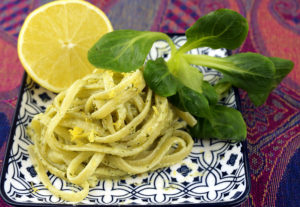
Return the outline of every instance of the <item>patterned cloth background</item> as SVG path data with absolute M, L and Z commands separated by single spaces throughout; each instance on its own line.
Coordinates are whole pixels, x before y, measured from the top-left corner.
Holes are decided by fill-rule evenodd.
M 253 206 L 257 207 L 264 206 L 284 206 L 293 207 L 300 206 L 300 200 L 296 195 L 300 193 L 300 184 L 299 180 L 300 170 L 300 158 L 299 154 L 300 138 L 300 125 L 299 121 L 300 97 L 299 91 L 300 81 L 300 4 L 299 0 L 179 0 L 93 0 L 90 2 L 99 7 L 107 14 L 115 29 L 126 29 L 149 30 L 173 33 L 182 33 L 200 17 L 213 10 L 220 8 L 230 8 L 239 12 L 248 19 L 250 28 L 248 36 L 243 46 L 234 52 L 257 52 L 269 56 L 276 56 L 292 60 L 295 64 L 294 70 L 288 76 L 272 93 L 264 105 L 257 108 L 250 102 L 246 94 L 241 90 L 242 112 L 248 126 L 248 148 L 251 176 L 251 192 L 248 199 L 240 206 Z M 28 13 L 48 1 L 26 0 L 0 0 L 0 167 L 3 160 L 7 141 L 17 100 L 20 84 L 24 71 L 18 59 L 16 46 L 19 30 Z M 4 202 L 0 197 L 0 206 L 8 206 Z

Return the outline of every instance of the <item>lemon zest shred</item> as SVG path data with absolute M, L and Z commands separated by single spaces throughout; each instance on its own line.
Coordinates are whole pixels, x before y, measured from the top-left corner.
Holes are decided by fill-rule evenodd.
M 82 128 L 78 127 L 74 127 L 74 128 L 69 130 L 69 131 L 71 135 L 71 141 L 73 141 L 81 137 L 80 135 L 82 135 L 84 130 Z
M 120 128 L 121 124 L 119 121 L 112 124 L 118 129 Z
M 155 114 L 158 115 L 159 115 L 159 114 L 158 110 L 156 106 L 152 106 L 153 109 Z
M 89 142 L 94 142 L 95 140 L 95 131 L 93 128 L 90 132 L 89 136 L 88 137 Z

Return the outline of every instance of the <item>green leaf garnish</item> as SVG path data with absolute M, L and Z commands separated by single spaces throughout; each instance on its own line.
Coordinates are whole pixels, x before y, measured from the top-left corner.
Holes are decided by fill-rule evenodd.
M 159 95 L 167 97 L 172 104 L 182 110 L 190 112 L 198 119 L 198 124 L 189 131 L 196 137 L 204 138 L 211 137 L 226 140 L 233 140 L 240 141 L 246 139 L 246 126 L 240 112 L 234 109 L 218 105 L 218 100 L 222 98 L 232 86 L 240 88 L 247 92 L 252 102 L 256 105 L 260 105 L 264 103 L 271 92 L 293 68 L 293 62 L 281 58 L 269 57 L 254 53 L 242 53 L 223 58 L 213 57 L 205 55 L 185 54 L 192 49 L 205 46 L 215 49 L 220 48 L 235 49 L 243 43 L 248 33 L 248 24 L 246 19 L 236 12 L 228 9 L 219 9 L 198 19 L 193 26 L 186 31 L 187 42 L 177 50 L 174 44 L 166 34 L 158 32 L 123 30 L 114 31 L 103 36 L 88 52 L 88 58 L 91 64 L 99 68 L 108 69 L 120 72 L 128 72 L 142 68 L 146 83 L 153 91 Z M 158 40 L 165 40 L 171 48 L 171 57 L 167 62 L 161 58 L 145 62 L 153 43 Z M 198 65 L 216 69 L 223 74 L 223 78 L 214 86 L 203 80 L 203 74 L 192 65 Z
M 184 55 L 185 59 L 192 64 L 199 64 L 216 69 L 224 74 L 224 78 L 223 82 L 227 82 L 234 86 L 242 89 L 254 96 L 250 96 L 251 100 L 255 103 L 261 104 L 261 96 L 267 97 L 273 85 L 274 81 L 275 73 L 275 69 L 274 65 L 270 59 L 266 57 L 259 54 L 253 53 L 242 53 L 234 55 L 224 58 L 220 58 L 203 55 Z M 261 95 L 260 97 L 255 97 L 255 93 Z
M 210 118 L 197 118 L 198 123 L 194 127 L 189 129 L 193 137 L 202 138 L 215 138 L 219 139 L 224 140 L 243 141 L 246 137 L 246 125 L 240 112 L 232 108 L 229 108 L 225 106 L 217 105 L 211 108 L 211 114 Z
M 178 51 L 186 52 L 194 48 L 202 47 L 206 46 L 215 49 L 221 48 L 234 49 L 238 48 L 244 41 L 247 35 L 248 31 L 248 25 L 247 20 L 238 13 L 232 10 L 226 9 L 219 9 L 204 16 L 196 21 L 193 26 L 189 28 L 186 32 L 187 41 Z
M 178 85 L 177 81 L 173 75 L 170 72 L 163 58 L 159 58 L 155 60 L 149 60 L 146 64 L 145 68 L 143 72 L 144 78 L 148 86 L 155 91 L 158 95 L 166 97 L 171 96 L 176 94 L 177 90 L 177 85 Z
M 263 92 L 256 92 L 248 91 L 248 94 L 251 101 L 257 106 L 261 105 L 265 102 L 268 97 L 270 92 L 277 87 L 277 86 L 283 79 L 292 69 L 294 67 L 294 63 L 292 61 L 274 57 L 269 57 L 268 59 L 273 63 L 275 70 L 274 79 L 273 77 L 272 82 L 270 85 L 270 89 Z
M 176 55 L 175 58 L 171 58 L 171 60 L 167 64 L 170 71 L 176 78 L 180 83 L 193 90 L 199 93 L 202 93 L 202 89 L 203 75 L 198 69 L 192 66 L 188 63 L 186 61 L 182 56 Z
M 183 106 L 184 109 L 194 115 L 200 117 L 208 117 L 210 112 L 209 109 L 209 103 L 207 99 L 204 95 L 202 92 L 202 94 L 195 91 L 187 87 L 183 86 L 182 87 L 178 89 L 178 93 L 181 106 Z
M 210 105 L 214 105 L 217 104 L 217 103 L 219 99 L 218 94 L 213 86 L 211 86 L 209 82 L 205 81 L 203 81 L 202 85 L 204 97 L 205 96 L 209 102 Z
M 120 72 L 129 72 L 138 69 L 143 65 L 148 54 L 154 42 L 158 40 L 162 40 L 171 41 L 167 34 L 156 32 L 136 31 L 132 30 L 118 30 L 106 34 L 89 50 L 88 55 L 88 61 L 96 67 L 105 69 L 109 69 Z
M 276 87 L 283 79 L 293 68 L 294 67 L 294 63 L 292 61 L 275 57 L 269 57 L 269 59 L 273 62 L 275 69 L 275 74 L 272 89 L 276 88 Z

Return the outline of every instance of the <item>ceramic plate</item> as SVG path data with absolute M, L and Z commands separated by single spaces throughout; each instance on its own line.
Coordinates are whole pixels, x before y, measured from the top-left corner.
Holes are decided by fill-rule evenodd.
M 245 142 L 232 143 L 212 139 L 208 140 L 196 140 L 191 154 L 180 163 L 151 173 L 145 173 L 138 176 L 133 176 L 120 180 L 100 180 L 97 186 L 91 189 L 86 199 L 77 205 L 87 206 L 92 205 L 147 205 L 151 204 L 160 205 L 174 205 L 178 206 L 201 205 L 225 206 L 234 205 L 241 202 L 247 197 L 250 188 L 248 164 Z M 32 142 L 26 134 L 26 127 L 35 115 L 44 111 L 47 105 L 51 103 L 55 95 L 35 83 L 25 75 L 9 140 L 7 147 L 7 153 L 3 166 L 1 181 L 1 193 L 4 200 L 11 205 L 26 206 L 44 206 L 51 205 L 55 206 L 71 204 L 52 195 L 41 183 L 33 167 L 28 155 L 27 148 Z M 153 59 L 160 57 L 169 58 L 170 49 L 165 42 L 160 41 L 155 43 L 148 57 Z M 224 57 L 229 55 L 227 50 L 223 49 L 213 50 L 209 48 L 198 48 L 190 52 L 194 54 L 202 54 L 219 57 Z M 203 72 L 205 79 L 214 84 L 221 78 L 221 74 L 211 68 L 197 67 Z M 228 96 L 220 102 L 230 107 L 239 108 L 239 100 L 237 92 L 232 89 Z M 59 189 L 68 191 L 75 187 L 48 173 L 53 184 Z M 187 40 L 183 35 L 176 35 L 172 38 L 178 48 Z

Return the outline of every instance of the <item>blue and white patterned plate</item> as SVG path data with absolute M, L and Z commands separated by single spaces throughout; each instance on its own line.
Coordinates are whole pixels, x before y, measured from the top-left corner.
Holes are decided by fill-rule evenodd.
M 212 139 L 210 140 L 196 140 L 190 155 L 179 164 L 153 172 L 130 177 L 120 180 L 100 180 L 97 186 L 91 189 L 86 199 L 77 205 L 87 206 L 92 205 L 147 205 L 151 204 L 160 205 L 202 205 L 225 206 L 234 205 L 244 200 L 249 193 L 250 187 L 246 148 L 246 143 L 231 143 Z M 36 174 L 28 155 L 27 148 L 32 142 L 26 134 L 26 127 L 35 115 L 44 111 L 47 105 L 51 102 L 56 95 L 39 86 L 25 75 L 22 88 L 20 94 L 15 117 L 9 141 L 1 179 L 1 193 L 4 200 L 9 204 L 23 206 L 40 206 L 73 204 L 64 201 L 52 195 L 43 185 Z M 148 57 L 154 59 L 158 57 L 164 57 L 168 59 L 170 49 L 165 42 L 161 41 L 155 43 Z M 212 56 L 224 57 L 228 55 L 228 51 L 224 49 L 213 50 L 209 48 L 201 48 L 190 51 L 194 54 L 204 54 Z M 211 68 L 198 67 L 204 74 L 206 79 L 213 84 L 221 78 L 221 74 Z M 228 106 L 238 108 L 238 94 L 233 90 L 221 102 Z M 50 174 L 50 179 L 57 188 L 64 190 L 71 190 L 75 187 Z M 172 36 L 176 46 L 180 47 L 187 40 L 183 35 Z

